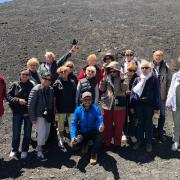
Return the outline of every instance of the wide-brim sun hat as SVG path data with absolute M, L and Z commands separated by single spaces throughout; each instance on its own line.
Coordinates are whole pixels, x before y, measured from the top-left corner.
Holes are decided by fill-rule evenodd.
M 117 71 L 121 71 L 121 67 L 119 62 L 115 61 L 113 61 L 105 68 L 109 69 L 113 69 Z
M 106 58 L 109 57 L 113 62 L 115 59 L 115 58 L 113 54 L 111 53 L 106 53 L 104 57 L 103 56 L 103 61 L 106 62 Z

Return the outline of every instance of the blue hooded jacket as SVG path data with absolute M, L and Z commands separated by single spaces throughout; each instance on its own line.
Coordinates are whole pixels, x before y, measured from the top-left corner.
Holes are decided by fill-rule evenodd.
M 103 122 L 102 114 L 100 108 L 97 106 L 93 104 L 92 104 L 89 110 L 85 110 L 85 107 L 84 109 L 83 105 L 78 106 L 75 110 L 71 121 L 71 129 L 70 131 L 71 139 L 77 136 L 78 132 L 76 131 L 80 130 L 80 133 L 85 133 L 89 132 L 93 130 L 98 130 L 100 126 Z

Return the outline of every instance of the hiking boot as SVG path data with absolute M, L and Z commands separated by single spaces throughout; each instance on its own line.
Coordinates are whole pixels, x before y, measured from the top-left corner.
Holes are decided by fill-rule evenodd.
M 98 164 L 97 163 L 97 153 L 93 154 L 91 154 L 90 163 L 92 165 Z
M 42 152 L 38 152 L 37 156 L 37 160 L 43 162 L 47 161 L 47 157 L 46 159 Z
M 134 150 L 140 149 L 138 148 L 140 147 L 142 143 L 141 142 L 137 142 L 133 147 L 133 151 Z
M 28 152 L 21 152 L 21 159 L 26 159 L 28 155 Z
M 147 143 L 146 146 L 146 152 L 149 152 L 147 153 L 152 152 L 152 145 L 149 143 Z
M 174 144 L 173 144 L 171 149 L 173 150 L 171 151 L 177 151 L 179 146 L 179 142 L 174 142 Z

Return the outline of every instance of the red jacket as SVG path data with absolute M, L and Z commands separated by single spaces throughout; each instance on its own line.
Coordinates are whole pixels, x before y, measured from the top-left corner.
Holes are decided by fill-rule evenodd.
M 98 83 L 99 84 L 103 77 L 103 73 L 100 67 L 98 66 L 100 65 L 94 65 L 94 66 L 96 69 L 96 83 Z M 87 65 L 81 69 L 78 76 L 77 77 L 78 80 L 82 79 L 86 77 L 85 74 L 86 68 L 90 65 Z
M 0 115 L 1 117 L 4 113 L 4 108 L 3 101 L 6 96 L 6 84 L 2 75 L 0 75 Z

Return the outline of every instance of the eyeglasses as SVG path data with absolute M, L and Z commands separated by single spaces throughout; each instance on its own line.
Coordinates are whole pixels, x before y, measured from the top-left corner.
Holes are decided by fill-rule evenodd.
M 88 70 L 88 72 L 93 73 L 94 73 L 96 72 L 92 70 Z
M 129 69 L 128 68 L 128 72 L 137 72 L 135 70 Z
M 27 73 L 23 73 L 20 75 L 25 76 L 29 76 L 29 74 Z
M 135 54 L 127 54 L 124 56 L 133 56 Z
M 146 70 L 150 68 L 151 67 L 141 67 L 141 69 L 146 69 Z
M 47 78 L 41 78 L 44 80 L 51 81 L 51 79 Z

